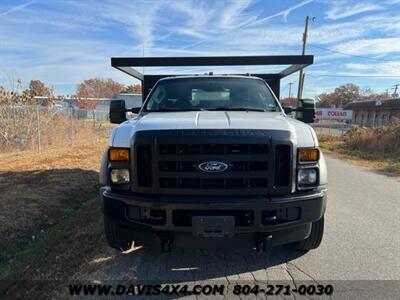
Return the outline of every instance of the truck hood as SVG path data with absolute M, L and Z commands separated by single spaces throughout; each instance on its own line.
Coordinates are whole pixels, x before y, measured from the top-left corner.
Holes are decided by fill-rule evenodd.
M 261 112 L 225 111 L 189 111 L 185 112 L 161 112 L 149 113 L 137 117 L 123 123 L 114 129 L 110 139 L 110 146 L 119 147 L 129 147 L 131 138 L 136 131 L 153 130 L 195 129 L 250 129 L 273 130 L 281 130 L 290 131 L 295 140 L 297 140 L 297 145 L 301 147 L 313 147 L 318 146 L 314 130 L 308 125 L 304 123 L 288 117 L 281 113 L 277 112 Z

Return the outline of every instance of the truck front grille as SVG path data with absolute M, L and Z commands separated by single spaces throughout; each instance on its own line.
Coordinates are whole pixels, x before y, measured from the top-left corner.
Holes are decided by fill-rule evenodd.
M 276 146 L 275 157 L 275 186 L 281 187 L 282 186 L 288 186 L 290 183 L 290 178 L 287 173 L 290 173 L 290 161 L 286 158 L 290 157 L 290 153 L 291 151 L 290 146 L 286 145 L 278 145 Z
M 237 134 L 225 133 L 229 130 L 192 130 L 165 130 L 150 132 L 152 131 L 136 132 L 134 149 L 136 174 L 133 189 L 138 192 L 155 194 L 196 195 L 264 195 L 273 194 L 277 187 L 282 193 L 282 187 L 287 194 L 291 190 L 292 174 L 292 145 L 288 143 L 277 145 L 272 132 L 270 136 L 263 131 L 241 132 Z M 223 162 L 229 165 L 228 171 L 220 172 L 206 172 L 199 167 L 202 162 L 215 161 Z
M 161 188 L 171 189 L 237 189 L 268 188 L 269 155 L 270 147 L 268 144 L 228 144 L 218 143 L 213 144 L 193 143 L 191 144 L 159 144 L 158 148 L 159 160 L 158 168 L 159 174 L 159 184 Z M 230 166 L 229 170 L 223 173 L 205 173 L 197 169 L 200 163 L 208 160 L 216 160 L 226 162 Z
M 139 145 L 137 148 L 136 156 L 137 176 L 137 182 L 139 186 L 146 187 L 150 187 L 152 184 L 152 159 L 151 146 L 149 145 Z
M 268 154 L 269 149 L 268 145 L 264 144 L 175 144 L 163 144 L 159 146 L 159 151 L 161 155 L 166 155 L 171 154 L 182 155 L 207 154 L 211 155 L 232 154 Z
M 189 172 L 197 170 L 195 161 L 159 161 L 159 170 L 162 172 Z M 268 171 L 268 161 L 235 161 L 229 164 L 231 164 L 230 171 L 235 172 L 259 171 Z
M 240 179 L 242 178 L 234 179 L 218 179 L 188 178 L 160 178 L 160 186 L 163 188 L 171 188 L 194 189 L 215 189 L 228 188 L 237 189 L 260 188 L 268 188 L 268 180 L 265 178 L 249 178 Z

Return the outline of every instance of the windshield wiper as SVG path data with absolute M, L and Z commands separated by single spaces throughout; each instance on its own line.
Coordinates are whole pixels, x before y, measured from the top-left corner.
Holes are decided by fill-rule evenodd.
M 231 107 L 218 107 L 216 108 L 208 108 L 205 110 L 212 111 L 251 111 L 264 112 L 268 111 L 266 109 L 258 108 L 249 108 Z

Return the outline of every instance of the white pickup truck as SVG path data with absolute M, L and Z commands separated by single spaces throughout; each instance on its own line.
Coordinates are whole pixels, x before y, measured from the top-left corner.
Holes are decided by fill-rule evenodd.
M 127 109 L 123 100 L 115 100 L 110 104 L 110 122 L 121 124 L 113 129 L 107 150 L 102 161 L 100 180 L 106 239 L 111 247 L 124 251 L 135 245 L 158 246 L 163 251 L 169 251 L 172 247 L 253 247 L 258 251 L 266 251 L 270 246 L 292 243 L 296 249 L 308 250 L 317 248 L 322 240 L 324 228 L 324 217 L 327 195 L 327 172 L 323 155 L 319 149 L 316 135 L 312 127 L 306 124 L 314 120 L 315 107 L 313 100 L 300 100 L 299 108 L 286 111 L 296 110 L 297 120 L 286 115 L 273 91 L 265 80 L 256 76 L 216 75 L 212 74 L 203 75 L 162 77 L 152 86 L 141 108 Z M 136 117 L 126 120 L 126 111 L 136 112 Z

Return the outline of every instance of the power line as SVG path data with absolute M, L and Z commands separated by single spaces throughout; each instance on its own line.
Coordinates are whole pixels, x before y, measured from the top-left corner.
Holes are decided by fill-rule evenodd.
M 284 89 L 287 89 L 289 86 L 289 82 L 287 83 L 285 83 L 285 85 Z M 296 83 L 298 79 L 299 81 L 299 78 L 298 78 L 295 79 L 290 81 L 291 82 Z M 284 78 L 287 79 L 291 77 L 286 77 L 288 78 Z
M 395 84 L 392 89 L 394 89 L 393 97 L 394 96 L 395 98 L 397 94 L 397 90 L 400 85 L 400 84 Z
M 348 77 L 361 78 L 365 77 L 366 78 L 400 78 L 400 74 L 398 75 L 350 75 L 332 74 L 312 74 L 308 73 L 307 75 L 313 77 Z
M 284 91 L 289 88 L 289 83 L 287 83 L 287 85 L 286 83 L 284 87 L 283 87 L 281 91 L 283 92 Z M 298 78 L 295 79 L 289 82 L 292 83 L 293 83 L 293 84 L 297 82 L 298 80 Z
M 347 53 L 331 49 L 324 47 L 314 45 L 310 44 L 309 46 L 316 48 L 317 48 L 331 52 L 353 57 L 357 57 L 358 58 L 372 60 L 382 62 L 382 61 L 391 62 L 398 62 L 395 60 L 390 60 L 378 58 L 364 56 Z

